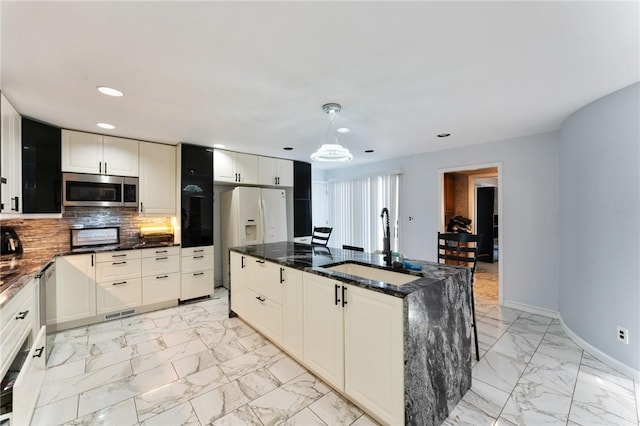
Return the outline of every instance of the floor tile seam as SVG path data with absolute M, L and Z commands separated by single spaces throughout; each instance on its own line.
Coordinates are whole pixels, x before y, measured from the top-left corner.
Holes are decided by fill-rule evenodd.
M 137 404 L 136 402 L 136 398 L 134 397 L 131 398 L 133 401 L 135 412 L 137 423 L 135 424 L 140 424 L 141 422 L 139 417 Z
M 315 412 L 311 406 L 313 403 L 317 402 L 320 398 L 310 403 L 308 406 L 301 409 L 298 412 L 291 416 L 289 418 L 293 417 L 302 411 L 307 408 L 326 426 L 329 426 L 319 414 L 320 413 Z M 354 421 L 349 424 L 349 426 L 351 425 L 361 417 L 359 415 Z
M 498 414 L 494 420 L 496 420 L 500 418 L 505 407 L 509 401 L 516 386 L 517 386 L 517 382 L 503 404 Z M 485 385 L 497 390 L 501 392 L 508 393 L 496 387 L 481 380 L 477 379 L 472 379 L 482 383 Z M 477 407 L 476 408 L 484 412 L 481 408 Z M 492 418 L 494 417 L 492 416 L 488 416 Z M 471 405 L 475 406 L 476 405 L 470 404 Z

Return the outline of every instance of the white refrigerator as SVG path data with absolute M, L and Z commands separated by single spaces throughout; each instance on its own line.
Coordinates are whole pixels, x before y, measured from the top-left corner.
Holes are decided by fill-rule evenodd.
M 221 193 L 221 215 L 223 270 L 223 285 L 228 288 L 229 272 L 229 257 L 228 248 L 235 246 L 287 241 L 287 219 L 286 194 L 285 190 L 254 187 L 237 187 L 233 190 Z

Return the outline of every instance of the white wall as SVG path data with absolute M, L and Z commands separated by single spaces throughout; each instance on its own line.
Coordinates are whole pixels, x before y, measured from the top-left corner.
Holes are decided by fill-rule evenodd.
M 436 261 L 436 237 L 440 221 L 439 208 L 439 169 L 459 167 L 502 162 L 502 179 L 503 215 L 500 219 L 500 231 L 503 236 L 501 251 L 504 273 L 502 278 L 504 301 L 527 305 L 558 312 L 558 255 L 559 251 L 558 226 L 558 134 L 554 132 L 526 137 L 404 157 L 377 163 L 326 171 L 326 179 L 343 178 L 376 172 L 403 170 L 402 184 L 400 230 L 401 244 L 400 251 L 409 257 L 432 261 Z
M 640 372 L 640 82 L 603 98 L 581 109 L 566 120 L 560 131 L 560 258 L 560 313 L 565 324 L 577 335 L 589 344 L 618 361 Z M 616 325 L 629 328 L 630 345 L 620 344 L 616 339 Z

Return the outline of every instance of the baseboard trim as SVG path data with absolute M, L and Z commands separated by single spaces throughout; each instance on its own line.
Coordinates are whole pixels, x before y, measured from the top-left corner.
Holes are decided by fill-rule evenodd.
M 607 354 L 596 348 L 584 340 L 580 337 L 568 327 L 561 317 L 559 319 L 564 332 L 577 344 L 590 354 L 602 362 L 621 373 L 635 380 L 640 380 L 640 371 L 633 368 L 613 358 Z
M 535 314 L 553 318 L 557 319 L 561 318 L 559 312 L 554 311 L 530 305 L 509 301 L 505 301 L 503 304 L 505 307 L 519 310 Z

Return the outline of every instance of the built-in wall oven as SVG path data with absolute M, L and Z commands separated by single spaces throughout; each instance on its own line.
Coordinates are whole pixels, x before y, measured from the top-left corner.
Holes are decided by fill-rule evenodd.
M 74 173 L 63 173 L 63 206 L 115 207 L 138 207 L 138 178 L 132 177 L 86 174 Z

